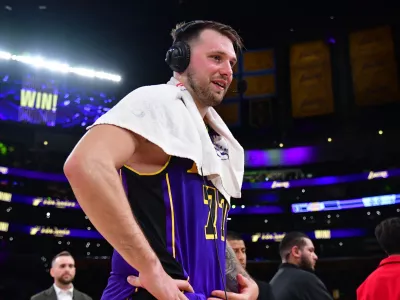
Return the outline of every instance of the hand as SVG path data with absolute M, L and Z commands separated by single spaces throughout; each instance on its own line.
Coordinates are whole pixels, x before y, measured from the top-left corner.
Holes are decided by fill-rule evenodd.
M 129 276 L 127 279 L 128 283 L 136 287 L 140 287 L 145 289 L 156 298 L 160 300 L 187 300 L 188 298 L 184 295 L 182 291 L 190 292 L 193 293 L 194 291 L 191 285 L 187 281 L 181 280 L 174 280 L 160 267 L 155 270 L 147 272 L 143 272 L 139 274 L 139 277 L 133 276 Z
M 181 280 L 173 279 L 175 282 L 180 291 L 192 293 L 194 293 L 194 291 L 192 287 L 189 282 L 185 280 Z M 143 288 L 143 286 L 141 283 L 140 278 L 132 275 L 133 276 L 128 276 L 127 280 L 129 284 L 130 284 L 133 286 Z
M 240 293 L 237 293 L 227 292 L 228 300 L 256 300 L 258 299 L 259 291 L 257 284 L 252 280 L 247 279 L 247 278 L 240 274 L 238 274 L 237 279 L 239 285 L 239 289 Z M 217 290 L 212 292 L 212 296 L 215 296 L 207 299 L 210 300 L 226 299 L 225 295 L 225 291 Z

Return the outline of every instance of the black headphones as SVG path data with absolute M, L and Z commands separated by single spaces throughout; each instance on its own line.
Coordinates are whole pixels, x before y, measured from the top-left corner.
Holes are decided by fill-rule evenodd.
M 186 42 L 180 41 L 182 34 L 189 29 L 193 29 L 197 25 L 204 24 L 204 21 L 199 20 L 193 21 L 187 23 L 177 30 L 175 34 L 176 38 L 174 43 L 169 49 L 166 54 L 165 61 L 173 71 L 180 73 L 184 72 L 188 66 L 190 62 L 190 55 L 191 57 L 190 46 Z

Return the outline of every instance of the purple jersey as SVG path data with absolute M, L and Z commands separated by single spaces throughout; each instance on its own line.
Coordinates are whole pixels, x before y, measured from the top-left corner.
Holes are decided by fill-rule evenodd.
M 188 280 L 194 289 L 195 294 L 186 294 L 189 299 L 207 299 L 213 290 L 224 290 L 221 272 L 225 277 L 225 240 L 226 222 L 229 205 L 222 195 L 207 181 L 197 174 L 193 162 L 189 160 L 175 157 L 171 157 L 165 167 L 156 174 L 140 174 L 126 166 L 121 169 L 121 177 L 134 215 L 142 229 L 152 248 L 159 258 L 165 270 L 172 278 Z M 112 269 L 108 284 L 102 296 L 102 300 L 121 299 L 155 299 L 146 291 L 130 286 L 125 279 L 130 275 L 138 275 L 137 271 L 125 262 L 115 250 L 112 259 Z

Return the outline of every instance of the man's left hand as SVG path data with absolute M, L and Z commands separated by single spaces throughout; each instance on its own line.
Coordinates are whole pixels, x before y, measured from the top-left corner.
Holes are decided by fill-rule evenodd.
M 240 274 L 237 276 L 237 280 L 239 285 L 239 289 L 240 293 L 237 293 L 227 292 L 228 300 L 257 300 L 258 298 L 259 292 L 258 285 L 252 280 L 250 280 Z M 225 292 L 220 290 L 216 290 L 212 292 L 212 297 L 208 298 L 208 300 L 213 300 L 226 299 Z

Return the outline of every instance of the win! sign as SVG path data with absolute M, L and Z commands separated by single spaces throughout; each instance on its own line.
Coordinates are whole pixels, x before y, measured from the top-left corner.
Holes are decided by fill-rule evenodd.
M 57 106 L 58 96 L 57 94 L 47 93 L 29 89 L 21 89 L 20 94 L 20 102 L 19 115 L 18 117 L 19 121 L 31 123 L 36 124 L 44 124 L 48 126 L 55 126 Z

